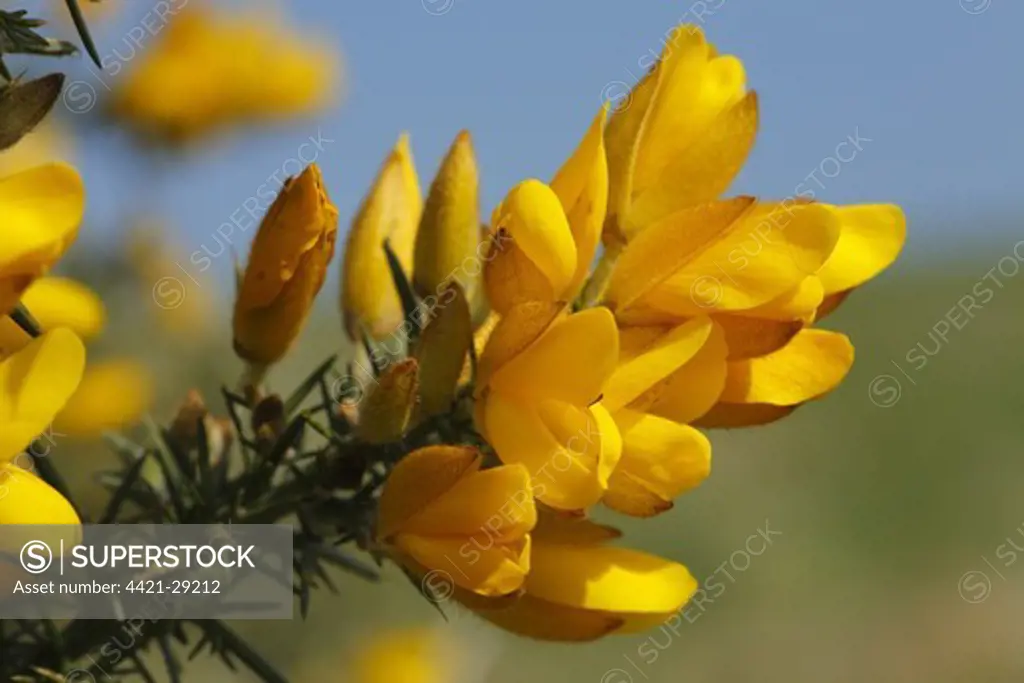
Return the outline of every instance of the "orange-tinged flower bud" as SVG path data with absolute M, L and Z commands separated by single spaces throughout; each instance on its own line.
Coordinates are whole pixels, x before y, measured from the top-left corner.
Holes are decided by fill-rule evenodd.
M 254 365 L 267 366 L 281 359 L 300 333 L 315 298 L 323 283 L 328 265 L 333 255 L 337 230 L 338 211 L 328 197 L 318 166 L 311 164 L 301 175 L 289 179 L 264 218 L 252 245 L 248 264 L 236 298 L 234 310 L 234 348 L 239 356 Z

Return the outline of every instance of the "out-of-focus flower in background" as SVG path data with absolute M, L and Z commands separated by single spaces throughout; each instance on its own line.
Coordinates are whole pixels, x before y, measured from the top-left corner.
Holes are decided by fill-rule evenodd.
M 155 390 L 153 377 L 145 365 L 133 359 L 124 358 L 90 362 L 78 388 L 54 421 L 54 429 L 60 433 L 82 438 L 91 438 L 99 436 L 104 432 L 125 428 L 137 423 L 151 407 Z
M 338 212 L 327 194 L 319 168 L 313 163 L 302 174 L 288 180 L 263 219 L 252 245 L 249 259 L 236 296 L 233 324 L 235 352 L 254 367 L 267 367 L 283 357 L 302 330 L 314 300 L 324 281 L 328 264 L 333 256 L 337 230 Z
M 451 683 L 452 663 L 445 650 L 439 633 L 426 629 L 407 629 L 383 632 L 361 646 L 356 652 L 350 677 L 345 678 L 353 683 Z
M 171 18 L 168 25 L 116 83 L 109 111 L 150 138 L 173 143 L 194 140 L 234 125 L 283 120 L 313 113 L 331 104 L 340 91 L 340 57 L 331 46 L 291 32 L 280 17 L 257 12 L 219 11 L 189 4 Z

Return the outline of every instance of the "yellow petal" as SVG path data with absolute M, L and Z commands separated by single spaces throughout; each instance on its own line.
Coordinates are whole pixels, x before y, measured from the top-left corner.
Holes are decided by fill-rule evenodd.
M 495 210 L 492 219 L 492 242 L 484 270 L 484 275 L 488 300 L 495 311 L 502 314 L 514 305 L 531 301 L 551 301 L 562 300 L 576 273 L 578 255 L 573 233 L 558 196 L 550 187 L 537 180 L 527 180 L 514 187 Z
M 438 307 L 417 340 L 414 355 L 419 367 L 420 416 L 430 416 L 441 414 L 450 410 L 473 336 L 469 305 L 461 288 L 457 282 L 450 282 L 442 294 L 446 303 Z
M 785 347 L 765 356 L 730 362 L 728 376 L 721 400 L 730 403 L 761 403 L 780 406 L 792 406 L 823 395 L 836 388 L 848 372 L 853 362 L 854 350 L 848 338 L 843 334 L 817 329 L 805 329 L 795 336 Z
M 442 496 L 464 478 L 479 470 L 482 461 L 481 454 L 475 448 L 454 446 L 430 446 L 414 451 L 400 460 L 389 474 L 381 493 L 377 525 L 377 538 L 387 539 L 402 529 L 410 519 L 435 500 Z
M 535 301 L 514 306 L 498 319 L 488 337 L 479 361 L 477 379 L 478 389 L 487 385 L 494 374 L 506 364 L 518 356 L 538 339 L 554 322 L 565 309 L 565 305 L 560 302 L 545 302 Z
M 906 236 L 906 219 L 901 209 L 894 205 L 858 205 L 845 207 L 832 207 L 839 217 L 840 226 L 840 237 L 832 254 L 819 271 L 818 276 L 822 282 L 826 296 L 858 286 L 871 279 L 894 262 L 902 249 Z
M 740 218 L 755 205 L 755 199 L 748 197 L 739 198 L 697 206 L 677 213 L 649 227 L 628 244 L 616 263 L 606 295 L 608 305 L 617 312 L 628 308 L 657 286 L 663 283 L 735 230 Z
M 798 321 L 808 324 L 814 321 L 816 312 L 823 302 L 825 297 L 824 291 L 821 280 L 816 275 L 806 277 L 795 287 L 762 305 L 742 311 L 740 315 L 763 319 L 768 321 L 789 322 Z
M 643 303 L 680 315 L 698 315 L 712 310 L 737 311 L 761 306 L 798 287 L 806 277 L 815 273 L 830 255 L 838 237 L 838 222 L 834 213 L 820 205 L 808 204 L 760 203 L 721 233 L 713 243 L 678 268 L 675 273 L 646 296 Z
M 608 171 L 604 140 L 604 128 L 607 112 L 607 104 L 600 111 L 580 145 L 555 176 L 551 183 L 551 188 L 558 196 L 568 220 L 577 251 L 577 261 L 575 274 L 563 295 L 566 299 L 574 298 L 588 274 L 600 241 L 608 202 Z
M 618 357 L 618 335 L 613 316 L 605 307 L 586 309 L 553 323 L 543 335 L 516 357 L 503 365 L 492 377 L 490 384 L 492 391 L 527 397 L 562 400 L 579 405 L 588 405 L 598 397 L 604 384 L 614 371 Z
M 44 330 L 60 327 L 67 327 L 84 339 L 88 339 L 97 335 L 105 325 L 106 313 L 102 300 L 90 289 L 74 280 L 58 277 L 46 277 L 38 279 L 26 290 L 21 300 Z
M 0 468 L 0 528 L 9 528 L 4 525 L 79 525 L 80 521 L 72 506 L 61 494 L 30 472 L 11 463 L 1 463 Z
M 475 542 L 469 538 L 427 537 L 402 533 L 395 538 L 396 548 L 409 555 L 419 566 L 446 572 L 456 586 L 483 596 L 503 596 L 521 589 L 530 565 L 530 540 L 528 535 L 509 543 L 499 544 L 492 539 Z
M 627 238 L 633 237 L 641 230 L 681 209 L 714 200 L 728 188 L 741 169 L 753 146 L 758 124 L 758 98 L 752 91 L 714 119 L 706 131 L 669 161 L 661 175 L 632 201 L 623 229 Z
M 77 388 L 85 366 L 85 349 L 80 339 L 71 331 L 59 327 L 34 340 L 21 350 L 0 363 L 0 462 L 9 461 L 30 444 L 33 439 L 43 433 Z
M 602 403 L 613 412 L 625 406 L 655 385 L 666 379 L 695 356 L 704 345 L 712 331 L 712 321 L 707 317 L 695 319 L 671 329 L 659 328 L 627 328 L 620 331 L 621 345 L 620 361 L 614 373 L 604 386 Z
M 673 162 L 702 135 L 722 112 L 741 100 L 745 93 L 745 73 L 741 62 L 733 56 L 714 56 L 700 29 L 692 26 L 679 26 L 674 29 L 667 42 L 658 68 L 663 71 L 643 133 L 643 140 L 638 150 L 633 185 L 634 196 L 641 194 L 660 180 Z
M 600 412 L 553 400 L 523 401 L 492 392 L 481 406 L 487 438 L 503 462 L 525 464 L 534 483 L 534 494 L 537 499 L 555 508 L 567 510 L 583 509 L 597 502 L 606 488 L 608 476 L 621 453 L 621 442 L 612 423 Z
M 635 516 L 651 516 L 670 508 L 675 497 L 699 485 L 710 473 L 711 448 L 707 438 L 694 428 L 652 415 L 624 409 L 616 412 L 614 416 L 623 440 L 623 454 L 611 478 L 604 499 L 605 504 L 617 511 Z
M 142 364 L 129 358 L 90 364 L 87 368 L 80 384 L 54 422 L 54 427 L 57 432 L 80 437 L 96 437 L 107 431 L 118 430 L 138 423 L 151 407 L 155 392 L 154 381 L 150 371 Z
M 403 524 L 403 532 L 423 536 L 444 536 L 477 537 L 482 543 L 495 542 L 502 543 L 521 538 L 535 526 L 537 518 L 529 474 L 523 465 L 506 465 L 472 473 L 456 482 L 441 495 L 428 503 Z
M 697 583 L 684 566 L 646 553 L 618 547 L 543 544 L 537 541 L 532 551 L 531 568 L 525 587 L 529 595 L 561 605 L 609 613 L 623 617 L 628 629 L 630 621 L 653 615 L 667 615 L 679 609 L 697 589 Z
M 695 355 L 669 377 L 640 396 L 630 404 L 630 408 L 651 413 L 681 423 L 688 423 L 707 412 L 719 399 L 725 385 L 727 370 L 727 348 L 724 334 L 716 323 L 705 343 Z
M 4 238 L 0 248 L 0 314 L 11 311 L 21 295 L 33 279 L 45 273 L 59 258 L 75 238 L 84 212 L 85 196 L 81 179 L 75 169 L 64 163 L 53 163 L 35 167 L 0 179 L 0 210 L 4 223 Z
M 413 281 L 419 293 L 424 296 L 434 293 L 449 279 L 459 280 L 468 298 L 472 300 L 478 287 L 480 255 L 478 251 L 480 231 L 478 170 L 469 133 L 462 130 L 451 146 L 430 188 L 415 243 Z
M 381 168 L 372 188 L 355 216 L 347 237 L 342 280 L 342 305 L 346 331 L 351 339 L 361 339 L 360 322 L 374 338 L 381 339 L 393 333 L 403 320 L 404 312 L 384 251 L 384 243 L 386 239 L 408 277 L 412 272 L 415 237 L 422 210 L 422 199 L 408 144 L 408 137 L 404 134 Z
M 356 429 L 359 438 L 369 443 L 378 444 L 392 443 L 401 439 L 407 429 L 416 403 L 418 391 L 418 365 L 415 359 L 409 358 L 392 365 L 382 373 L 366 398 L 366 403 L 360 410 L 360 419 Z

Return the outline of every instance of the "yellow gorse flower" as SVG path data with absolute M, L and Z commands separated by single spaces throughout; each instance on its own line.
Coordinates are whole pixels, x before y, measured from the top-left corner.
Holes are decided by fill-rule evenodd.
M 313 302 L 323 283 L 328 265 L 334 253 L 338 213 L 328 196 L 318 167 L 313 163 L 298 176 L 289 179 L 263 219 L 252 245 L 248 263 L 236 297 L 234 309 L 234 347 L 240 357 L 256 366 L 269 366 L 282 358 L 301 331 Z
M 409 629 L 400 631 L 390 631 L 376 636 L 357 650 L 351 678 L 346 679 L 358 683 L 448 683 L 449 673 L 453 668 L 445 657 L 438 634 L 426 629 Z
M 44 433 L 78 386 L 85 367 L 85 348 L 74 332 L 59 327 L 30 342 L 20 350 L 0 361 L 0 493 L 0 524 L 78 524 L 78 517 L 68 502 L 45 483 L 17 464 L 17 458 L 35 438 Z
M 520 589 L 529 570 L 530 533 L 537 520 L 529 475 L 522 465 L 507 465 L 481 471 L 482 455 L 473 448 L 450 446 L 432 446 L 415 451 L 402 459 L 390 474 L 381 495 L 376 536 L 405 567 L 419 575 L 435 570 L 449 576 L 456 586 L 475 594 L 494 597 L 510 594 Z
M 779 202 L 764 202 L 748 197 L 719 199 L 740 169 L 752 145 L 757 127 L 757 95 L 746 90 L 743 66 L 735 57 L 719 55 L 696 26 L 680 26 L 672 33 L 659 63 L 635 88 L 611 118 L 605 133 L 612 187 L 604 238 L 616 262 L 604 297 L 623 329 L 633 326 L 671 328 L 709 315 L 715 328 L 714 339 L 725 338 L 728 356 L 706 351 L 705 382 L 695 388 L 703 397 L 720 390 L 720 397 L 702 412 L 684 411 L 686 419 L 710 426 L 739 426 L 777 420 L 805 401 L 822 396 L 840 384 L 853 362 L 853 347 L 843 334 L 808 328 L 837 307 L 849 291 L 877 275 L 895 260 L 905 240 L 905 220 L 900 208 L 890 205 L 833 206 L 813 203 L 813 193 Z
M 350 339 L 360 339 L 360 324 L 375 338 L 382 339 L 395 332 L 402 322 L 404 313 L 383 246 L 386 239 L 408 277 L 412 270 L 416 234 L 422 212 L 423 201 L 407 134 L 403 134 L 380 170 L 372 188 L 355 216 L 346 243 L 342 283 L 342 308 L 345 327 Z
M 0 179 L 0 213 L 4 221 L 4 238 L 0 244 L 0 315 L 10 312 L 31 283 L 50 269 L 74 240 L 84 213 L 85 199 L 83 184 L 75 168 L 62 163 L 52 163 L 38 166 Z
M 196 138 L 232 124 L 277 120 L 307 114 L 327 105 L 336 86 L 338 57 L 327 47 L 282 30 L 279 19 L 258 15 L 217 14 L 209 9 L 188 5 L 174 15 L 146 51 L 131 62 L 126 73 L 118 77 L 113 94 L 112 111 L 146 133 L 172 142 Z
M 146 366 L 135 360 L 120 358 L 93 363 L 87 368 L 78 388 L 54 422 L 55 429 L 61 433 L 78 437 L 96 437 L 107 431 L 113 431 L 137 423 L 148 411 L 152 404 L 155 391 L 153 376 Z
M 509 631 L 541 640 L 586 641 L 614 633 L 622 634 L 643 631 L 663 623 L 681 609 L 697 589 L 697 582 L 684 566 L 653 555 L 607 544 L 620 535 L 617 530 L 577 518 L 561 518 L 551 514 L 541 514 L 533 534 L 529 573 L 520 596 L 504 600 L 485 600 L 456 590 L 455 597 L 483 618 Z

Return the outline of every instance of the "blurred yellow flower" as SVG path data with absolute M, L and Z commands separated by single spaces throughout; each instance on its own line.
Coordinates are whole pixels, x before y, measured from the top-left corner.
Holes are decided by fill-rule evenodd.
M 347 238 L 342 279 L 342 308 L 345 327 L 350 339 L 359 340 L 361 324 L 375 339 L 382 339 L 395 332 L 401 324 L 404 316 L 402 306 L 383 247 L 387 239 L 407 277 L 411 278 L 416 234 L 422 211 L 423 201 L 407 135 L 403 134 L 380 170 L 374 184 L 355 217 Z
M 376 537 L 391 550 L 397 559 L 413 573 L 422 576 L 433 570 L 449 576 L 456 586 L 478 595 L 493 596 L 507 595 L 519 589 L 529 569 L 530 532 L 536 521 L 536 512 L 527 469 L 517 464 L 481 470 L 482 456 L 476 449 L 456 446 L 431 446 L 417 450 L 401 459 L 387 479 L 381 494 Z
M 151 136 L 173 142 L 197 138 L 233 124 L 279 120 L 311 113 L 328 105 L 337 89 L 339 56 L 329 47 L 284 30 L 280 17 L 268 17 L 257 13 L 241 16 L 236 12 L 216 13 L 207 7 L 188 5 L 175 14 L 142 55 L 131 62 L 127 73 L 117 79 L 112 97 L 112 112 Z
M 534 481 L 536 498 L 553 507 L 568 510 L 580 510 L 599 501 L 607 489 L 609 478 L 621 454 L 621 439 L 610 414 L 599 401 L 603 386 L 613 374 L 618 360 L 618 337 L 613 316 L 606 308 L 595 308 L 567 315 L 560 304 L 531 302 L 515 305 L 499 320 L 486 345 L 478 367 L 476 417 L 477 428 L 491 444 L 503 462 L 524 464 Z
M 551 514 L 541 514 L 534 532 L 529 571 L 519 598 L 488 600 L 456 591 L 455 596 L 482 617 L 502 628 L 518 634 L 543 640 L 564 641 L 588 641 L 607 635 L 640 632 L 661 624 L 678 612 L 696 591 L 697 582 L 683 565 L 646 553 L 607 544 L 620 533 L 581 518 L 560 518 Z
M 76 390 L 82 377 L 85 365 L 85 349 L 80 339 L 70 330 L 57 328 L 32 341 L 22 349 L 0 361 L 0 463 L 11 461 L 51 424 Z
M 6 314 L 12 310 L 23 293 L 34 280 L 49 270 L 74 240 L 84 212 L 85 194 L 81 179 L 75 169 L 63 163 L 51 163 L 32 168 L 0 179 L 0 213 L 4 222 L 4 238 L 0 243 L 0 314 Z
M 252 245 L 248 264 L 237 294 L 234 309 L 234 348 L 240 357 L 256 366 L 269 366 L 282 358 L 301 331 L 313 302 L 323 283 L 328 265 L 334 253 L 338 213 L 328 196 L 318 167 L 313 163 L 301 174 L 288 180 L 263 219 Z
M 437 295 L 449 280 L 460 283 L 470 301 L 476 296 L 480 271 L 480 257 L 481 231 L 479 211 L 479 175 L 471 138 L 467 131 L 462 131 L 456 138 L 443 161 L 430 187 L 416 238 L 414 256 L 413 281 L 417 291 L 422 296 Z
M 378 635 L 357 650 L 351 677 L 345 679 L 355 683 L 450 683 L 449 675 L 452 668 L 444 658 L 445 654 L 436 632 L 425 629 L 410 629 L 399 631 L 389 631 Z
M 81 283 L 67 278 L 49 276 L 37 279 L 24 293 L 20 301 L 26 306 L 43 330 L 65 327 L 73 331 L 84 340 L 88 340 L 99 334 L 106 322 L 106 312 L 104 304 L 97 294 Z
M 136 424 L 151 407 L 155 390 L 151 373 L 142 363 L 129 359 L 116 359 L 90 363 L 78 388 L 54 421 L 54 427 L 57 431 L 71 436 L 87 438 L 99 436 L 104 432 L 117 430 Z

